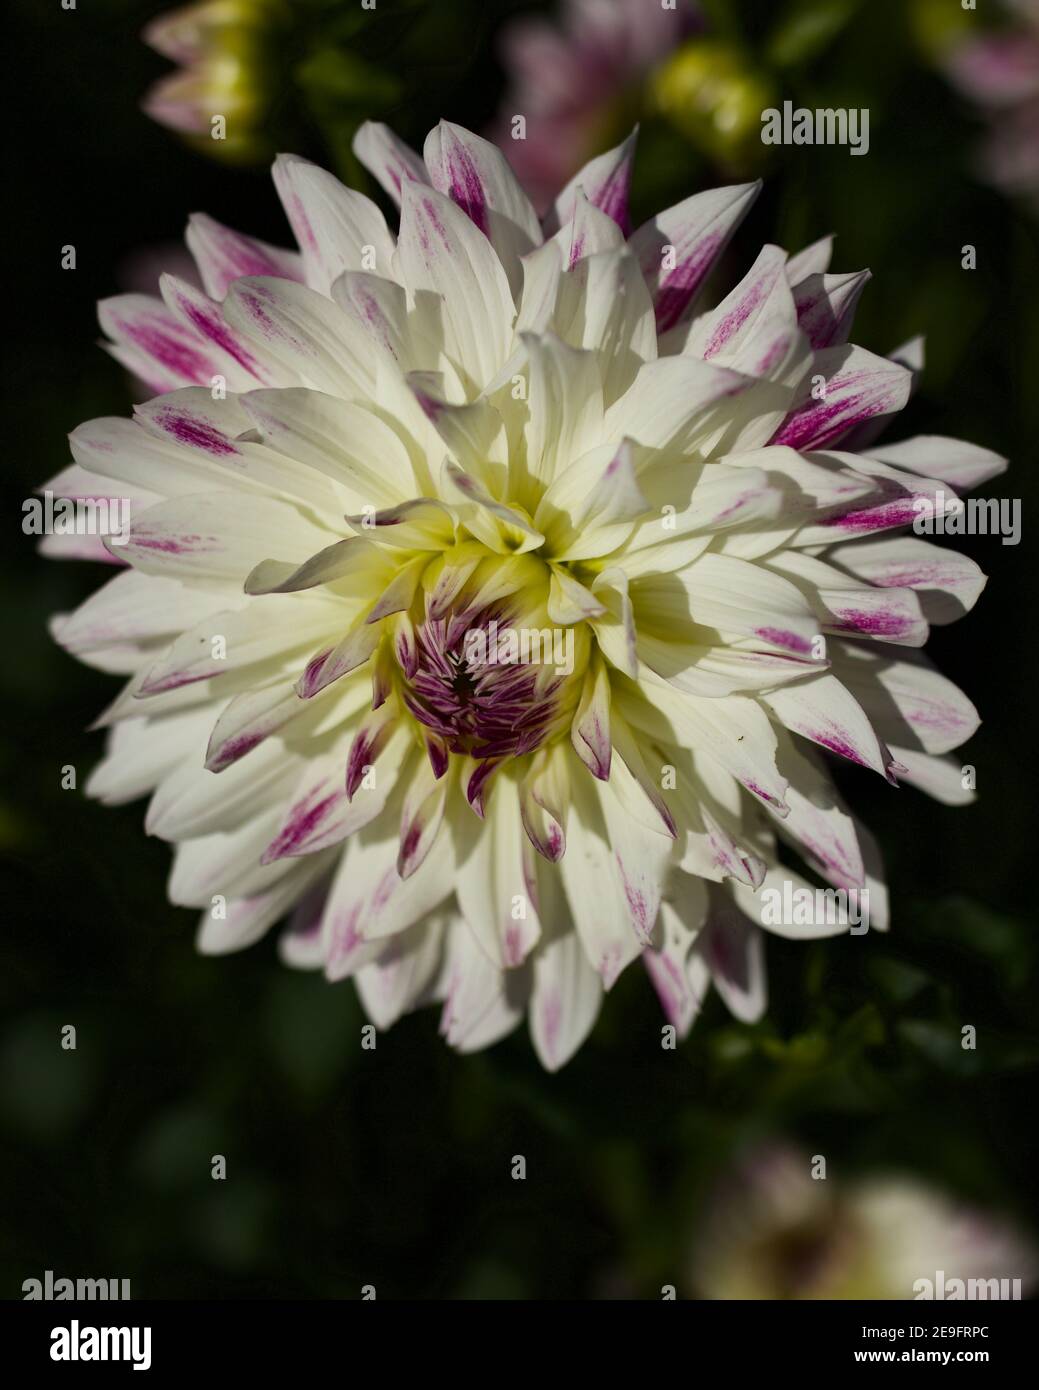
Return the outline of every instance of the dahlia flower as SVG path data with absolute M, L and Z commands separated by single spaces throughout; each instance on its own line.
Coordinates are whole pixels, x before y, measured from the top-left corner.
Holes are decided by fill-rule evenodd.
M 700 1296 L 720 1300 L 899 1300 L 949 1298 L 1019 1298 L 1033 1286 L 1037 1269 L 1035 1248 L 1007 1221 L 957 1203 L 915 1179 L 887 1174 L 842 1182 L 837 1176 L 813 1176 L 814 1159 L 784 1145 L 761 1146 L 739 1163 L 734 1174 L 714 1192 L 696 1236 L 691 1263 L 692 1285 Z M 969 1281 L 984 1281 L 984 1292 L 967 1293 Z
M 972 605 L 984 581 L 973 562 L 900 533 L 917 511 L 1001 470 L 993 453 L 932 435 L 854 450 L 908 399 L 912 369 L 846 343 L 864 273 L 829 275 L 827 242 L 793 255 L 766 244 L 743 279 L 711 309 L 696 309 L 703 282 L 758 191 L 752 184 L 698 193 L 627 234 L 631 139 L 584 167 L 542 225 L 497 147 L 442 122 L 418 156 L 378 124 L 361 128 L 355 151 L 401 210 L 396 235 L 374 203 L 301 158 L 279 157 L 273 180 L 300 248 L 290 253 L 194 215 L 186 233 L 205 290 L 164 275 L 159 298 L 123 294 L 99 306 L 111 353 L 156 393 L 128 418 L 92 420 L 70 436 L 74 463 L 48 486 L 60 497 L 132 499 L 126 537 L 49 536 L 49 552 L 94 555 L 127 567 L 54 629 L 66 650 L 128 682 L 101 720 L 112 740 L 87 789 L 107 804 L 149 795 L 146 830 L 174 844 L 171 901 L 202 910 L 198 947 L 213 955 L 245 948 L 289 915 L 279 946 L 286 962 L 354 979 L 367 1013 L 380 1028 L 428 1001 L 441 1001 L 446 1041 L 465 1051 L 495 1042 L 528 1012 L 533 1043 L 546 1068 L 562 1066 L 592 1029 L 604 992 L 640 958 L 677 1033 L 688 1030 L 712 981 L 738 1019 L 756 1020 L 765 1006 L 761 894 L 798 877 L 779 860 L 782 843 L 838 890 L 872 889 L 871 923 L 885 925 L 874 846 L 835 792 L 824 761 L 829 754 L 953 802 L 970 798 L 946 753 L 976 728 L 973 706 L 919 654 L 931 622 L 945 623 Z M 523 659 L 491 660 L 488 640 L 507 632 L 539 638 Z M 784 936 L 833 935 L 834 924 L 772 924 Z
M 1021 23 L 995 32 L 974 35 L 952 44 L 943 61 L 948 75 L 959 91 L 976 103 L 987 119 L 989 131 L 978 156 L 983 177 L 1009 194 L 1025 196 L 1039 211 L 1039 0 L 1013 0 L 1009 7 L 1019 16 Z
M 266 102 L 265 73 L 272 44 L 271 33 L 284 15 L 281 0 L 202 0 L 160 15 L 147 26 L 142 36 L 149 46 L 178 65 L 176 70 L 154 83 L 142 102 L 143 110 L 156 121 L 188 137 L 204 152 L 230 160 L 248 160 L 260 156 L 266 145 L 259 125 Z M 213 117 L 222 117 L 227 127 L 214 138 Z
M 503 30 L 500 56 L 510 84 L 491 135 L 503 147 L 516 174 L 538 209 L 548 206 L 574 174 L 602 147 L 607 131 L 618 131 L 618 121 L 630 123 L 630 107 L 642 104 L 640 88 L 650 72 L 702 23 L 694 0 L 676 0 L 675 9 L 666 9 L 656 0 L 563 0 L 560 24 L 536 16 L 512 20 Z M 512 139 L 512 120 L 523 114 L 526 124 L 524 139 Z

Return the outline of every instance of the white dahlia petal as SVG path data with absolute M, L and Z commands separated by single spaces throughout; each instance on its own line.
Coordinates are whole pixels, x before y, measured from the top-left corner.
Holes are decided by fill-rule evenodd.
M 600 1010 L 603 994 L 602 982 L 591 966 L 576 934 L 572 930 L 558 932 L 535 956 L 529 1010 L 531 1040 L 542 1064 L 550 1071 L 556 1071 L 571 1059 L 590 1033 Z
M 571 221 L 581 193 L 593 205 L 611 218 L 625 234 L 630 230 L 628 220 L 628 195 L 635 156 L 636 134 L 634 132 L 617 147 L 593 158 L 572 177 L 555 201 L 553 210 L 546 222 L 552 230 Z
M 196 264 L 206 294 L 216 300 L 222 300 L 232 281 L 247 276 L 279 276 L 294 280 L 303 280 L 303 258 L 297 253 L 286 251 L 228 228 L 205 214 L 193 214 L 188 220 L 184 240 Z
M 301 250 L 306 283 L 325 294 L 344 271 L 364 269 L 364 248 L 370 248 L 378 265 L 388 271 L 395 247 L 394 239 L 379 208 L 368 198 L 343 186 L 334 176 L 308 161 L 292 155 L 280 155 L 273 165 L 273 179 L 285 212 Z
M 383 123 L 365 121 L 359 128 L 354 138 L 353 151 L 363 166 L 370 172 L 399 207 L 401 199 L 402 184 L 407 181 L 429 184 L 429 176 L 422 158 Z
M 656 216 L 637 230 L 631 238 L 630 244 L 643 272 L 653 300 L 658 330 L 663 334 L 672 329 L 686 317 L 708 275 L 760 190 L 760 183 L 728 187 L 697 194 Z M 668 247 L 674 247 L 673 261 L 664 254 Z

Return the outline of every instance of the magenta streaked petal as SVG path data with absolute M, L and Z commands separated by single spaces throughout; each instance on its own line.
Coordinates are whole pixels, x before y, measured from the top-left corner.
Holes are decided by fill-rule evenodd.
M 629 244 L 639 263 L 653 299 L 658 331 L 663 333 L 673 328 L 687 316 L 695 298 L 739 223 L 746 214 L 761 188 L 760 182 L 729 187 L 697 194 L 648 221 L 633 234 Z
M 228 228 L 206 214 L 198 213 L 189 218 L 185 239 L 197 266 L 206 293 L 217 301 L 223 300 L 232 281 L 245 276 L 272 276 L 302 281 L 302 266 L 298 254 L 272 246 Z
M 209 386 L 214 376 L 220 375 L 225 366 L 222 356 L 212 344 L 207 345 L 196 332 L 179 320 L 160 300 L 141 295 L 123 295 L 100 301 L 98 315 L 102 329 L 111 340 L 108 351 L 155 392 L 164 392 L 190 385 Z
M 612 752 L 610 725 L 610 685 L 605 663 L 599 660 L 586 675 L 583 690 L 571 727 L 571 741 L 578 756 L 595 777 L 602 781 L 609 780 Z
M 552 214 L 545 221 L 546 231 L 554 232 L 570 221 L 573 215 L 579 189 L 590 203 L 611 218 L 620 228 L 624 236 L 629 234 L 628 196 L 638 132 L 636 128 L 620 145 L 586 163 L 567 184 L 555 202 Z
M 303 674 L 296 683 L 296 691 L 302 699 L 311 699 L 331 684 L 367 661 L 379 643 L 381 632 L 379 626 L 362 624 L 345 635 L 337 646 L 320 651 L 310 660 Z
M 795 288 L 794 299 L 799 324 L 814 350 L 846 343 L 850 333 L 857 301 L 871 276 L 871 271 L 865 270 L 860 272 L 837 275 L 818 274 L 808 276 Z
M 402 185 L 407 181 L 429 184 L 429 175 L 422 158 L 404 142 L 386 125 L 378 122 L 366 121 L 358 128 L 353 140 L 353 153 L 395 203 L 400 207 Z
M 399 710 L 396 702 L 387 702 L 364 716 L 353 737 L 346 764 L 345 775 L 345 791 L 348 800 L 352 800 L 368 771 L 372 768 L 387 745 L 398 724 Z
M 435 844 L 443 822 L 449 787 L 448 780 L 435 777 L 428 765 L 419 764 L 420 769 L 413 778 L 406 793 L 402 810 L 399 833 L 400 845 L 397 862 L 397 871 L 402 879 L 408 878 L 418 870 Z
M 770 442 L 795 448 L 803 452 L 832 446 L 850 431 L 875 417 L 893 414 L 902 409 L 909 397 L 912 376 L 904 367 L 856 347 L 825 348 L 817 353 L 812 368 L 813 376 L 823 378 L 825 394 L 822 399 L 810 399 L 788 416 Z

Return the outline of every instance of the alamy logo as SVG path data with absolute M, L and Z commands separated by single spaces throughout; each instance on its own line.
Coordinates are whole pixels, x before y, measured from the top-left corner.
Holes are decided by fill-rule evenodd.
M 852 935 L 866 934 L 869 928 L 869 890 L 797 887 L 787 878 L 782 889 L 774 888 L 763 889 L 760 894 L 761 906 L 760 919 L 763 926 L 845 926 Z
M 22 503 L 23 513 L 22 530 L 27 535 L 97 535 L 107 537 L 113 545 L 125 545 L 129 537 L 131 499 L 124 497 L 71 498 L 55 496 L 50 490 L 45 490 L 42 495 L 27 499 Z
M 996 1301 L 1009 1301 L 1020 1300 L 1022 1296 L 1022 1280 L 1018 1278 L 947 1278 L 944 1271 L 938 1270 L 934 1279 L 920 1278 L 913 1283 L 914 1300 L 958 1301 L 963 1300 Z
M 40 1300 L 45 1301 L 122 1301 L 131 1299 L 130 1279 L 106 1279 L 54 1277 L 52 1270 L 46 1270 L 43 1279 L 29 1278 L 22 1282 L 24 1301 Z
M 51 1361 L 129 1361 L 133 1363 L 133 1370 L 148 1370 L 151 1366 L 151 1327 L 105 1327 L 81 1326 L 78 1320 L 72 1320 L 69 1327 L 58 1326 L 51 1329 Z
M 768 108 L 761 112 L 762 129 L 761 138 L 763 144 L 808 145 L 848 145 L 851 155 L 865 155 L 869 149 L 869 108 L 794 108 L 792 102 L 788 100 L 783 103 L 782 109 Z
M 464 644 L 465 659 L 471 666 L 529 664 L 553 664 L 565 675 L 572 674 L 574 667 L 574 633 L 572 628 L 500 628 L 496 620 L 492 620 L 486 628 L 473 628 L 466 633 Z
M 914 517 L 912 525 L 915 534 L 960 535 L 1001 535 L 1003 545 L 1016 545 L 1020 542 L 1021 522 L 1021 498 L 970 498 L 965 500 L 939 489 L 933 498 L 924 496 L 917 497 L 913 503 Z

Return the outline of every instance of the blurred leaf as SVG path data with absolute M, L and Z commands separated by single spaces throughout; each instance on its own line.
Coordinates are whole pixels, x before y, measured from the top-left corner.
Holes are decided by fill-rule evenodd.
M 1014 991 L 1022 989 L 1033 975 L 1036 956 L 1036 942 L 1034 926 L 964 897 L 953 897 L 943 900 L 927 918 L 924 928 L 928 933 L 984 959 L 994 968 L 1005 986 Z
M 14 1128 L 36 1140 L 48 1140 L 73 1128 L 88 1111 L 94 1095 L 99 1059 L 97 1053 L 98 1033 L 82 1020 L 78 1008 L 76 1020 L 53 1012 L 24 1016 L 10 1027 L 0 1047 L 0 1112 Z M 75 1021 L 77 1047 L 68 1051 L 62 1047 L 62 1026 Z
M 870 962 L 870 974 L 880 988 L 885 999 L 894 1004 L 901 1004 L 907 1002 L 932 983 L 931 977 L 925 971 L 903 961 L 888 957 L 881 956 L 873 958 Z
M 336 104 L 365 107 L 373 103 L 381 108 L 397 98 L 401 87 L 398 80 L 361 58 L 342 50 L 323 48 L 309 57 L 295 69 L 298 80 L 313 102 L 329 106 Z
M 134 1163 L 138 1176 L 151 1187 L 161 1191 L 189 1188 L 200 1189 L 204 1182 L 211 1181 L 211 1162 L 213 1155 L 226 1149 L 227 1126 L 212 1110 L 201 1105 L 187 1105 L 160 1113 L 139 1141 Z
M 787 67 L 815 60 L 836 37 L 854 15 L 862 0 L 798 0 L 781 19 L 770 37 L 767 48 L 768 61 L 780 67 Z
M 955 1077 L 965 1079 L 1035 1067 L 1039 1059 L 1039 1044 L 1008 1037 L 982 1025 L 976 1026 L 975 1047 L 963 1047 L 962 1025 L 957 1019 L 944 1024 L 923 1019 L 902 1021 L 898 1026 L 899 1035 L 917 1049 L 934 1066 Z
M 251 1177 L 229 1177 L 225 1180 L 211 1183 L 213 1189 L 200 1203 L 195 1224 L 199 1246 L 214 1263 L 231 1270 L 244 1270 L 255 1264 L 261 1256 L 265 1241 L 264 1227 L 273 1204 L 273 1195 L 270 1186 Z
M 266 999 L 264 1026 L 269 1051 L 276 1067 L 299 1092 L 309 1098 L 319 1095 L 341 1081 L 360 1053 L 362 1017 L 352 986 L 332 986 L 320 975 L 291 971 L 282 971 L 272 975 Z

